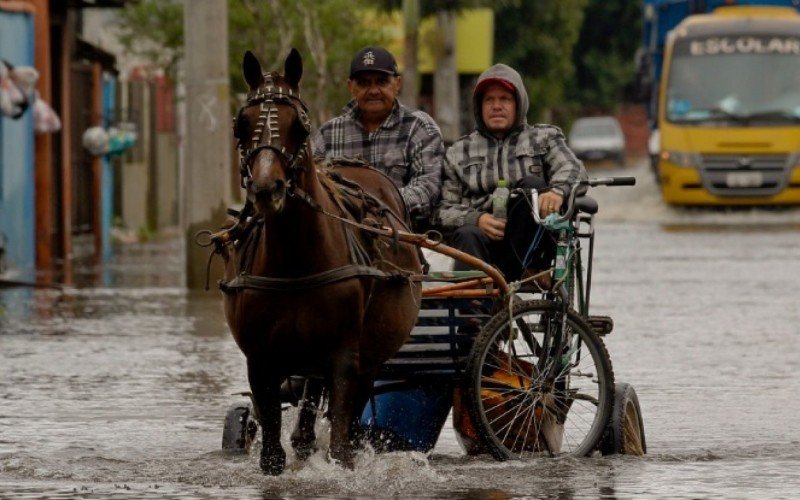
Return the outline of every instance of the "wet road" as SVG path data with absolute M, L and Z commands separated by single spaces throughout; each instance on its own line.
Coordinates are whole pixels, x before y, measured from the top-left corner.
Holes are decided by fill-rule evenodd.
M 285 475 L 270 479 L 259 474 L 256 456 L 231 459 L 219 451 L 224 410 L 247 385 L 243 359 L 227 332 L 217 292 L 187 292 L 178 286 L 182 279 L 181 248 L 173 241 L 127 246 L 105 267 L 85 270 L 81 278 L 95 284 L 62 294 L 52 291 L 0 290 L 0 498 L 266 498 L 283 497 L 368 498 L 389 496 L 439 498 L 795 498 L 800 488 L 800 344 L 797 333 L 800 322 L 800 209 L 715 211 L 670 209 L 662 205 L 645 166 L 624 172 L 639 177 L 639 186 L 592 190 L 600 204 L 592 305 L 594 313 L 613 315 L 616 330 L 606 339 L 617 380 L 635 385 L 645 418 L 649 454 L 644 458 L 620 457 L 499 464 L 486 457 L 465 458 L 448 427 L 430 456 L 412 453 L 361 454 L 355 471 L 343 471 L 317 454 L 307 463 L 291 462 Z M 623 173 L 602 169 L 590 174 Z

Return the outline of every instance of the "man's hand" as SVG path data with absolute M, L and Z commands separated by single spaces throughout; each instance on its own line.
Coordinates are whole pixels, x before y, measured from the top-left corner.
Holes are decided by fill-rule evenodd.
M 478 228 L 491 240 L 499 241 L 503 239 L 506 222 L 504 219 L 499 219 L 488 213 L 484 213 L 479 218 L 477 222 Z
M 552 191 L 548 191 L 539 195 L 538 199 L 539 203 L 539 213 L 541 218 L 547 217 L 551 213 L 558 213 L 563 203 L 563 197 L 557 193 Z

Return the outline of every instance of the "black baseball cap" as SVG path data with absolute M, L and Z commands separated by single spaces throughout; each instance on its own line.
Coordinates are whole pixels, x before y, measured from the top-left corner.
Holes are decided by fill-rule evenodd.
M 381 47 L 365 47 L 356 53 L 351 62 L 349 78 L 353 78 L 357 73 L 365 71 L 375 71 L 390 74 L 395 76 L 399 74 L 397 63 L 393 55 L 385 49 Z

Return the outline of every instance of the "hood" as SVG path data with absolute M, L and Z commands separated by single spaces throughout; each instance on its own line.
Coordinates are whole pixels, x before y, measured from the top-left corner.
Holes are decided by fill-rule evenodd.
M 526 117 L 529 107 L 529 99 L 522 78 L 518 72 L 512 68 L 504 64 L 496 64 L 482 72 L 476 83 L 475 89 L 477 90 L 482 82 L 486 80 L 495 79 L 503 80 L 509 83 L 514 87 L 516 96 L 516 123 L 514 128 L 517 128 L 527 123 Z M 482 92 L 473 92 L 473 102 L 474 116 L 477 129 L 486 135 L 486 129 L 481 114 L 481 98 Z

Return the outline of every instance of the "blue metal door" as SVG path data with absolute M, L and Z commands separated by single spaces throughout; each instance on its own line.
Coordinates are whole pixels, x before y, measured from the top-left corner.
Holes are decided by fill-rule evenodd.
M 5 259 L 13 273 L 31 277 L 35 270 L 34 136 L 32 112 L 30 107 L 19 119 L 0 117 L 0 233 L 0 242 L 5 239 Z M 33 18 L 30 14 L 4 11 L 0 9 L 0 57 L 15 66 L 34 66 L 34 31 Z

